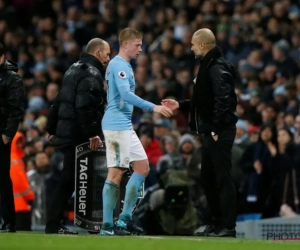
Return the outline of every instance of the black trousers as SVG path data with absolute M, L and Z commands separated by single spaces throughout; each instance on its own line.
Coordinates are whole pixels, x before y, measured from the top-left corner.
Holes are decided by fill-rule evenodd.
M 16 213 L 16 230 L 19 231 L 31 231 L 31 212 L 29 211 L 21 211 Z
M 234 138 L 235 138 L 236 130 L 235 126 L 230 127 L 225 127 L 219 132 L 217 141 L 214 140 L 211 134 L 204 135 L 201 170 L 201 180 L 207 200 L 212 216 L 212 223 L 216 225 L 228 228 L 232 228 L 236 226 L 236 211 L 237 201 L 235 184 L 231 176 L 231 154 Z
M 75 189 L 75 147 L 69 146 L 71 147 L 66 147 L 60 150 L 64 153 L 64 158 L 63 167 L 60 178 L 54 192 L 53 193 L 52 198 L 49 209 L 47 211 L 47 218 L 46 231 L 55 231 L 60 228 L 63 217 L 64 212 L 67 207 L 67 203 Z
M 15 209 L 13 191 L 12 181 L 10 175 L 10 163 L 11 149 L 11 145 L 10 143 L 5 145 L 2 140 L 2 135 L 0 132 L 0 196 L 1 204 L 0 202 L 2 218 L 4 222 L 4 225 L 9 224 L 13 226 L 15 226 Z

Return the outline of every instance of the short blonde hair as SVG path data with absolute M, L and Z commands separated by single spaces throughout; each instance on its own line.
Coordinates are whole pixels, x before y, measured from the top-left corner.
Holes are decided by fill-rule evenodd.
M 142 39 L 142 34 L 138 31 L 134 29 L 130 28 L 126 28 L 124 29 L 120 32 L 118 40 L 119 40 L 119 44 L 120 46 L 124 43 L 123 42 L 132 40 L 137 39 Z

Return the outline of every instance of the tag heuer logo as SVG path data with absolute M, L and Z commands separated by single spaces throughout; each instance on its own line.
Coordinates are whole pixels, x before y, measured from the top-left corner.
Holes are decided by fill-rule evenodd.
M 118 74 L 119 77 L 122 78 L 126 78 L 126 73 L 124 71 L 120 71 Z

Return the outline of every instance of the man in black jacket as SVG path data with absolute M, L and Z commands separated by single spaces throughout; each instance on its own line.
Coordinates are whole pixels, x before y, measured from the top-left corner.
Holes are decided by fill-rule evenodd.
M 11 146 L 11 142 L 17 131 L 20 123 L 22 121 L 24 114 L 24 104 L 25 96 L 22 79 L 17 73 L 18 71 L 18 67 L 16 63 L 5 59 L 4 52 L 4 48 L 2 44 L 0 44 L 0 161 L 1 159 L 0 168 L 0 189 L 1 209 L 2 217 L 4 221 L 4 225 L 2 227 L 2 232 L 15 232 L 15 211 L 13 191 L 12 182 L 10 176 L 10 166 Z
M 49 134 L 49 141 L 53 143 L 55 147 L 61 150 L 64 155 L 64 164 L 59 182 L 53 195 L 53 199 L 47 215 L 47 222 L 45 232 L 52 234 L 77 234 L 77 232 L 65 228 L 60 222 L 63 217 L 63 213 L 69 199 L 74 191 L 75 171 L 75 148 L 78 144 L 90 141 L 90 149 L 96 150 L 100 147 L 102 135 L 101 122 L 104 111 L 105 99 L 104 85 L 102 75 L 104 74 L 105 66 L 109 63 L 110 49 L 108 43 L 100 39 L 96 38 L 90 41 L 86 47 L 86 53 L 82 54 L 80 60 L 72 65 L 67 71 L 64 76 L 60 92 L 51 107 L 48 119 L 47 130 Z
M 235 114 L 237 102 L 237 98 L 235 94 L 234 85 L 236 74 L 233 66 L 224 59 L 221 49 L 216 45 L 215 36 L 209 29 L 200 29 L 192 36 L 192 49 L 195 53 L 195 57 L 200 60 L 200 66 L 197 77 L 194 81 L 193 95 L 191 100 L 186 100 L 178 102 L 170 99 L 163 100 L 162 103 L 173 110 L 178 108 L 190 113 L 191 120 L 190 127 L 199 134 L 204 134 L 204 140 L 202 151 L 201 178 L 204 190 L 212 216 L 212 223 L 202 232 L 196 234 L 201 236 L 228 237 L 235 237 L 236 233 L 235 229 L 236 223 L 236 192 L 234 183 L 231 176 L 231 153 L 236 131 L 236 126 L 237 118 Z

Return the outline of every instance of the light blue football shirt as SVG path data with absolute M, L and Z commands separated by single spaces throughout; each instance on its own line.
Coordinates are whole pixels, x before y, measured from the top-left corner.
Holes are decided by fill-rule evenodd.
M 105 77 L 107 82 L 107 106 L 105 110 L 104 116 L 102 120 L 102 130 L 114 130 L 118 131 L 123 130 L 128 130 L 132 129 L 132 117 L 133 107 L 135 106 L 144 110 L 153 111 L 155 105 L 154 104 L 144 100 L 134 94 L 135 90 L 135 80 L 133 71 L 130 63 L 125 60 L 121 56 L 117 55 L 110 61 L 107 68 Z

